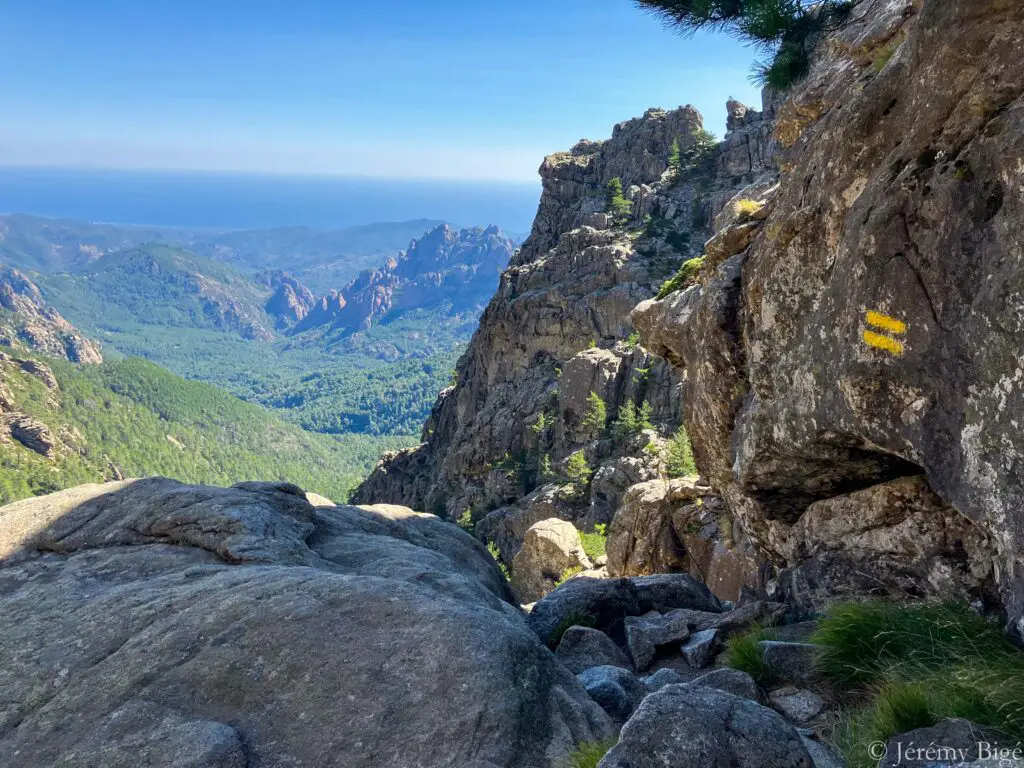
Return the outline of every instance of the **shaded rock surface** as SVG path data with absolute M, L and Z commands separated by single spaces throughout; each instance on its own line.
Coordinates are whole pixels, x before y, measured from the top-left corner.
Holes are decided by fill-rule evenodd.
M 669 686 L 645 698 L 639 708 L 622 730 L 619 741 L 599 763 L 599 768 L 709 768 L 713 766 L 734 766 L 744 768 L 813 768 L 813 764 L 797 731 L 775 712 L 754 702 L 713 688 L 683 684 Z
M 589 627 L 573 626 L 564 632 L 556 650 L 556 655 L 561 662 L 574 673 L 579 674 L 590 667 L 611 666 L 632 669 L 631 661 L 621 649 L 603 632 Z
M 504 580 L 481 544 L 446 522 L 399 508 L 314 507 L 294 485 L 249 483 L 226 489 L 186 486 L 169 480 L 153 479 L 74 489 L 0 508 L 0 762 L 7 766 L 127 764 L 129 754 L 149 755 L 159 764 L 214 766 L 259 765 L 332 766 L 553 766 L 576 741 L 606 738 L 612 724 L 571 673 L 555 660 L 509 602 Z

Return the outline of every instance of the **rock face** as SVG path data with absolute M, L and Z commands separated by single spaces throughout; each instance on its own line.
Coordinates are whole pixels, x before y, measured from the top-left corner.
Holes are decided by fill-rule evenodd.
M 742 527 L 778 565 L 809 565 L 789 586 L 804 593 L 875 558 L 892 574 L 885 592 L 917 596 L 970 592 L 983 599 L 994 581 L 1019 632 L 1024 611 L 1024 484 L 1016 468 L 1024 452 L 1016 415 L 1024 407 L 1019 380 L 1022 374 L 1022 179 L 1017 170 L 1024 161 L 1024 54 L 1018 44 L 1023 24 L 1010 0 L 891 2 L 879 4 L 828 39 L 810 76 L 774 108 L 781 175 L 776 188 L 755 185 L 741 195 L 766 201 L 755 219 L 719 216 L 713 267 L 691 288 L 639 306 L 632 314 L 643 344 L 686 371 L 686 414 L 699 466 Z M 914 504 L 899 504 L 901 519 L 886 519 L 881 506 L 858 494 L 892 495 L 891 480 L 920 475 Z M 849 523 L 860 514 L 875 528 L 851 530 L 848 549 L 822 521 L 835 511 Z M 811 602 L 819 604 L 831 587 L 817 591 Z M 908 532 L 923 524 L 922 538 Z
M 509 602 L 505 582 L 481 544 L 447 523 L 399 508 L 313 507 L 295 486 L 248 483 L 228 489 L 185 486 L 169 480 L 154 479 L 80 488 L 0 508 L 0 763 L 13 768 L 46 765 L 137 765 L 143 757 L 154 764 L 233 768 L 248 765 L 341 766 L 555 766 L 578 741 L 607 738 L 612 724 L 571 673 L 558 663 Z
M 87 364 L 97 364 L 103 361 L 98 345 L 85 337 L 45 301 L 39 288 L 21 272 L 8 266 L 0 265 L 0 344 Z
M 443 308 L 445 314 L 453 316 L 469 312 L 479 312 L 493 293 L 500 273 L 507 266 L 516 246 L 495 227 L 455 231 L 447 225 L 442 225 L 411 243 L 407 250 L 390 259 L 380 268 L 363 272 L 343 289 L 329 293 L 292 330 L 293 334 L 327 326 L 333 330 L 360 330 L 378 324 L 390 316 L 415 309 Z
M 608 181 L 619 177 L 632 199 L 638 218 L 651 211 L 650 187 L 666 172 L 672 141 L 691 142 L 703 120 L 691 107 L 672 111 L 650 110 L 644 117 L 621 124 L 607 142 L 582 141 L 572 151 L 547 157 L 540 171 L 545 188 L 532 232 L 506 271 L 459 366 L 456 385 L 442 393 L 425 428 L 423 446 L 386 459 L 355 496 L 360 501 L 383 500 L 458 515 L 468 507 L 483 511 L 515 503 L 544 482 L 534 467 L 546 458 L 557 472 L 568 455 L 586 446 L 593 470 L 614 456 L 615 447 L 597 440 L 597 431 L 583 427 L 590 392 L 604 399 L 611 422 L 622 405 L 649 403 L 654 420 L 672 431 L 681 419 L 680 380 L 669 366 L 626 341 L 633 331 L 628 311 L 653 292 L 681 258 L 694 254 L 688 244 L 693 231 L 694 248 L 706 233 L 691 213 L 696 184 L 682 184 L 675 190 L 671 210 L 657 214 L 666 221 L 671 212 L 675 249 L 640 248 L 605 210 Z M 523 467 L 513 483 L 496 484 L 489 477 L 505 456 L 522 459 Z M 606 506 L 606 523 L 615 509 Z

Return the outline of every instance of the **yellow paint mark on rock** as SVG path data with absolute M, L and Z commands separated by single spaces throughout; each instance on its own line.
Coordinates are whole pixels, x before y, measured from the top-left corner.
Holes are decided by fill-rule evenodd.
M 869 310 L 866 314 L 866 320 L 869 325 L 896 334 L 904 334 L 907 330 L 907 326 L 904 322 L 892 317 L 882 314 L 878 312 Z
M 864 341 L 870 346 L 887 351 L 897 356 L 902 356 L 904 350 L 904 346 L 901 342 L 886 336 L 864 329 L 863 336 Z

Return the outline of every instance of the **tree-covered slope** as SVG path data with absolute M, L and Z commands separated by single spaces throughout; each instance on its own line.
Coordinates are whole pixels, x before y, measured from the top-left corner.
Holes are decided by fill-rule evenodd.
M 286 480 L 329 497 L 343 501 L 351 487 L 367 472 L 381 451 L 409 444 L 405 438 L 373 438 L 363 435 L 329 436 L 308 433 L 259 407 L 241 401 L 205 383 L 185 381 L 151 363 L 133 358 L 86 368 L 59 361 L 45 361 L 53 370 L 53 381 L 25 371 L 16 358 L 0 363 L 6 396 L 4 419 L 16 417 L 44 426 L 55 447 L 48 458 L 9 436 L 0 443 L 0 502 L 120 476 L 164 475 L 195 483 L 229 484 L 243 480 L 264 479 Z

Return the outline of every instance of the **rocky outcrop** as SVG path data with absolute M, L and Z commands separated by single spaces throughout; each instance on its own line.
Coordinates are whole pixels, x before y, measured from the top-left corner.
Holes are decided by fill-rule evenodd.
M 1015 170 L 1024 162 L 1024 57 L 1018 44 L 1023 25 L 1010 0 L 890 2 L 857 11 L 852 22 L 828 38 L 813 72 L 775 110 L 782 176 L 777 188 L 754 187 L 741 195 L 766 202 L 755 219 L 719 218 L 717 264 L 689 289 L 641 306 L 632 314 L 644 344 L 683 368 L 687 379 L 686 415 L 700 468 L 746 532 L 780 565 L 804 565 L 780 584 L 816 603 L 840 587 L 838 575 L 869 565 L 864 579 L 886 594 L 986 596 L 993 581 L 1018 632 L 1024 630 L 1024 519 L 1019 515 L 1024 489 L 1016 468 L 1024 449 L 1014 415 L 1020 411 L 1021 327 L 1021 177 Z M 903 488 L 917 500 L 892 506 L 895 519 L 884 514 L 893 479 L 924 475 Z M 846 540 L 821 522 L 836 513 L 838 525 L 863 515 Z
M 39 288 L 23 273 L 8 266 L 0 265 L 0 344 L 84 364 L 99 364 L 103 359 L 97 344 L 84 336 L 46 302 Z
M 566 512 L 570 519 L 607 524 L 628 485 L 657 476 L 657 472 L 621 483 L 615 463 L 624 457 L 650 458 L 649 442 L 628 449 L 604 439 L 600 429 L 584 426 L 590 393 L 603 399 L 610 423 L 624 406 L 648 404 L 653 422 L 664 435 L 673 432 L 682 419 L 682 377 L 669 365 L 635 344 L 629 310 L 652 294 L 682 260 L 699 254 L 699 245 L 710 233 L 710 201 L 703 188 L 728 184 L 717 179 L 666 176 L 672 143 L 692 144 L 703 120 L 691 106 L 671 111 L 655 110 L 616 127 L 611 139 L 603 142 L 582 141 L 572 151 L 548 157 L 541 169 L 544 190 L 533 230 L 506 272 L 458 369 L 456 385 L 442 393 L 424 430 L 424 445 L 385 460 L 355 495 L 360 500 L 389 500 L 459 516 L 468 506 L 481 514 L 517 503 L 547 481 L 538 470 L 546 462 L 559 474 L 568 456 L 584 447 L 593 479 L 613 494 L 598 499 L 598 510 Z M 647 227 L 631 236 L 607 209 L 607 182 L 619 177 L 635 207 L 630 227 Z M 519 464 L 514 483 L 496 482 L 493 473 L 506 456 Z
M 497 227 L 468 229 L 457 231 L 446 225 L 441 225 L 410 244 L 409 249 L 390 259 L 379 269 L 366 270 L 340 291 L 333 291 L 319 301 L 316 306 L 291 332 L 297 334 L 319 328 L 353 331 L 371 327 L 401 313 L 416 310 L 441 309 L 446 317 L 480 312 L 494 291 L 500 273 L 507 265 L 515 249 L 514 242 L 502 235 Z
M 262 281 L 273 293 L 263 306 L 266 313 L 275 318 L 277 329 L 286 329 L 305 319 L 316 302 L 316 298 L 310 289 L 292 275 L 281 271 L 272 271 L 265 274 Z
M 612 733 L 611 722 L 575 678 L 542 644 L 507 598 L 505 581 L 481 544 L 448 523 L 400 508 L 314 507 L 294 485 L 247 483 L 227 489 L 187 486 L 163 478 L 78 488 L 0 508 L 0 763 L 13 768 L 47 765 L 190 765 L 222 768 L 249 765 L 342 766 L 557 766 L 576 742 L 602 740 Z

